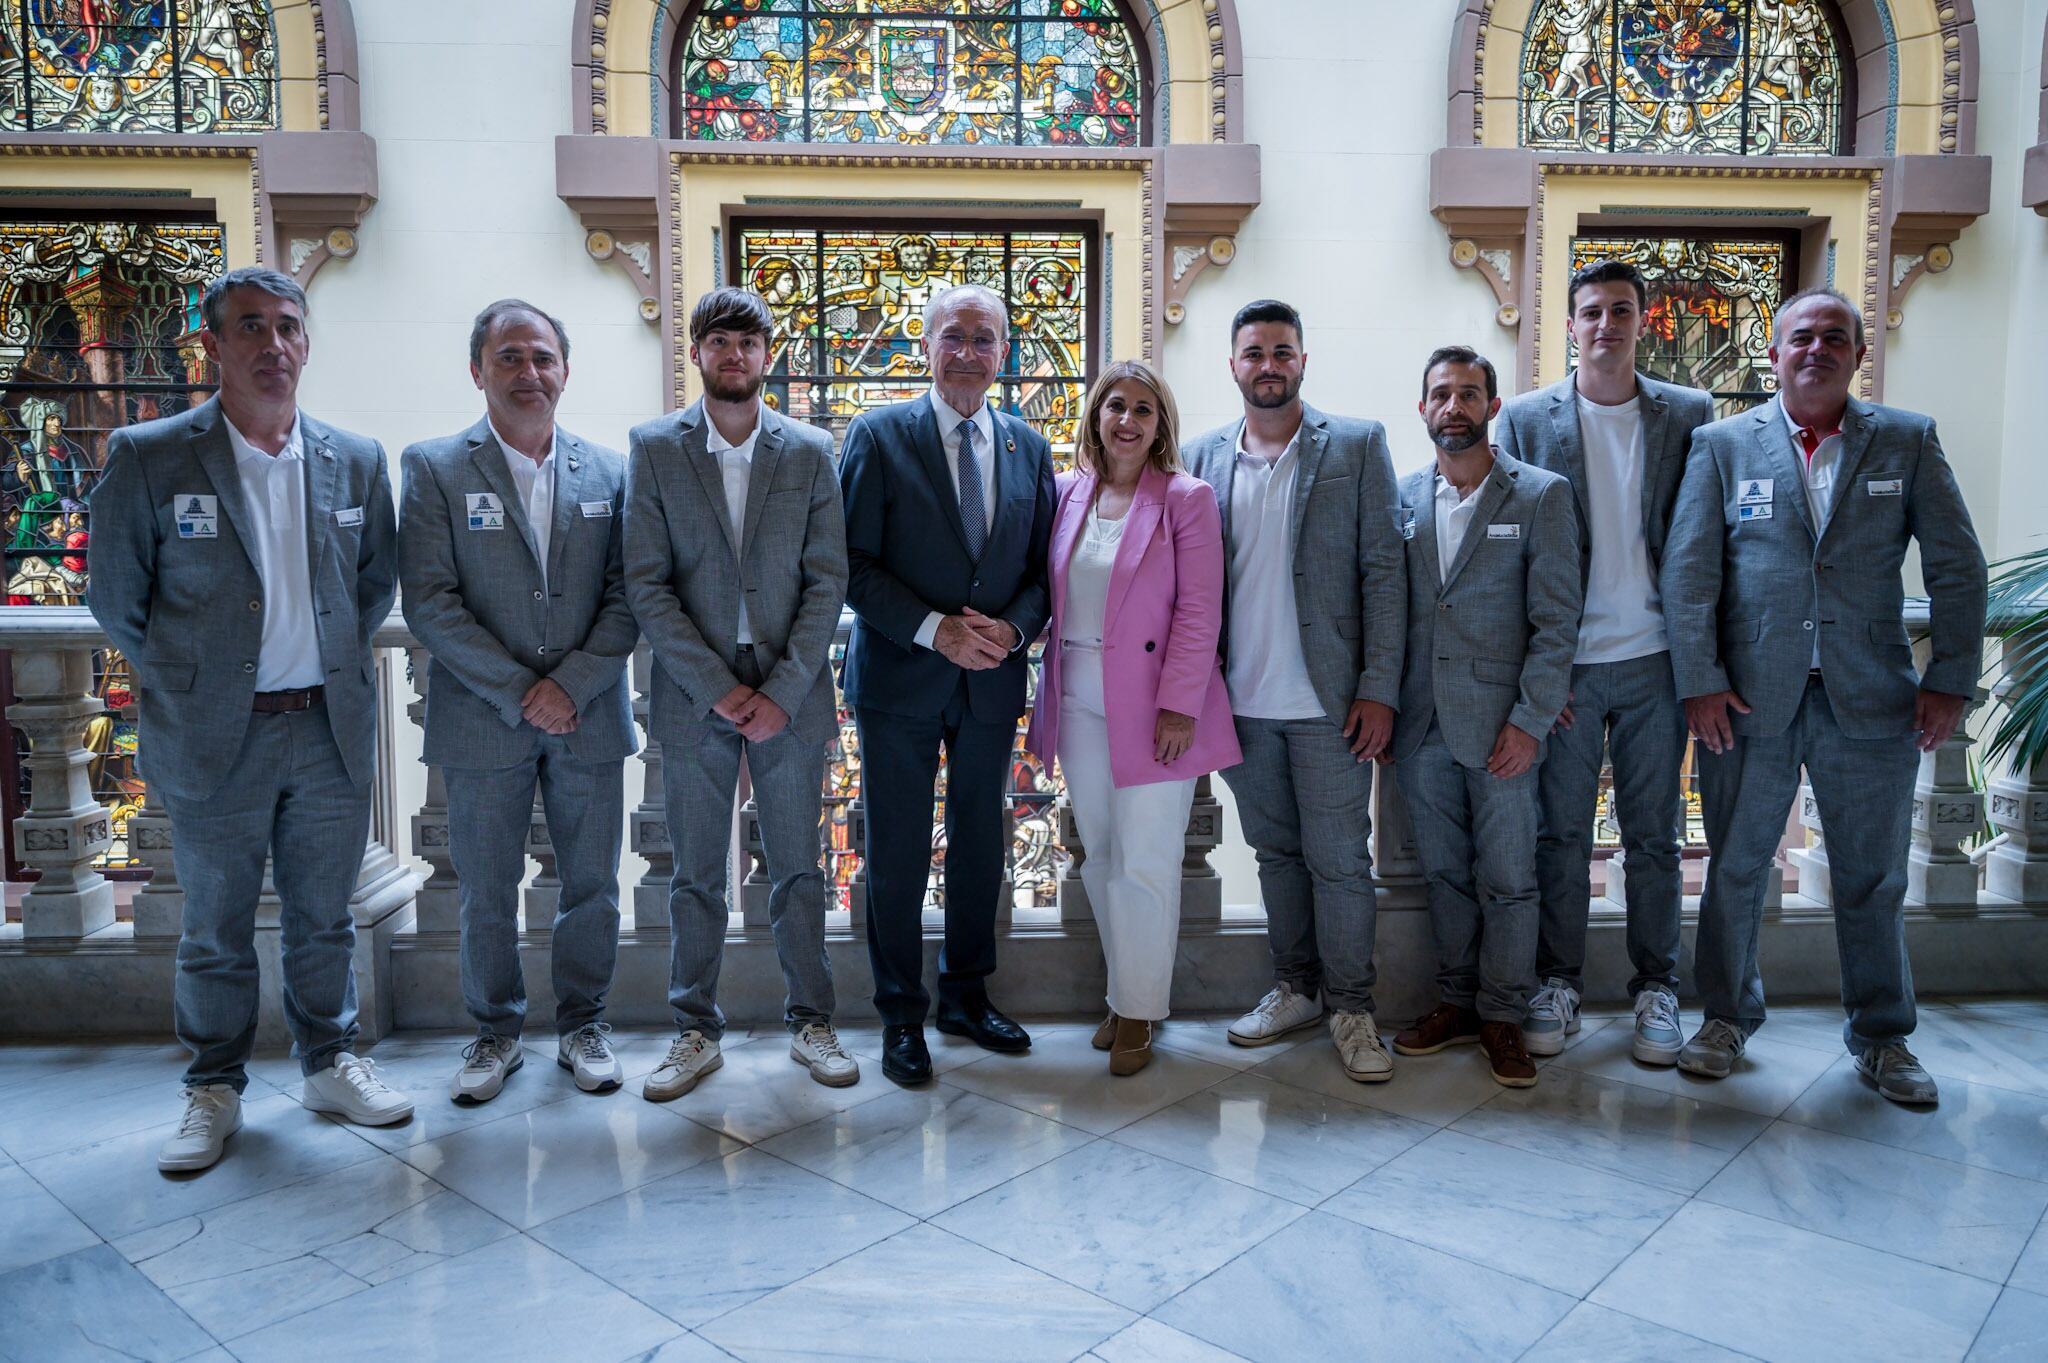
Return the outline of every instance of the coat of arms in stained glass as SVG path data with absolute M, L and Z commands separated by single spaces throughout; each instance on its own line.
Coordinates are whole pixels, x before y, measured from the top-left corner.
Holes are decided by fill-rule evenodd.
M 267 0 L 0 0 L 0 131 L 196 133 L 261 131 L 279 125 L 277 51 L 271 8 Z

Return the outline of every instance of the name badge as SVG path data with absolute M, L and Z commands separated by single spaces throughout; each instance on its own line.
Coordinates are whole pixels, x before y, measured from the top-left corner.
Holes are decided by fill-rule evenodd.
M 587 519 L 608 518 L 612 515 L 612 507 L 609 501 L 586 501 L 579 504 L 582 516 Z
M 1489 540 L 1518 540 L 1521 536 L 1521 525 L 1514 523 L 1489 523 L 1487 527 L 1487 536 Z
M 364 512 L 362 507 L 337 509 L 334 514 L 335 524 L 341 527 L 354 527 L 361 526 L 364 522 Z
M 1414 509 L 1402 508 L 1397 511 L 1399 533 L 1404 540 L 1412 540 L 1416 534 L 1417 513 Z
M 466 494 L 468 528 L 472 530 L 502 530 L 505 524 L 504 510 L 500 498 L 493 493 Z
M 1748 480 L 1741 484 L 1738 501 L 1739 506 L 1746 507 L 1761 505 L 1768 506 L 1774 501 L 1774 479 L 1765 478 Z
M 213 539 L 218 537 L 218 498 L 212 495 L 180 494 L 174 500 L 176 532 L 179 539 Z
M 1773 518 L 1774 507 L 1769 504 L 1753 504 L 1739 506 L 1739 519 L 1744 522 L 1769 519 Z
M 1868 480 L 1867 485 L 1867 496 L 1902 496 L 1902 479 L 1895 478 L 1882 480 Z

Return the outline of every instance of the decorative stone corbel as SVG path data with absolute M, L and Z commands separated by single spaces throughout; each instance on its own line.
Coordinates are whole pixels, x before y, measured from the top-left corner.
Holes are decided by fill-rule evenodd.
M 1987 156 L 1899 156 L 1891 168 L 1885 198 L 1889 219 L 1888 286 L 1883 319 L 1888 330 L 1898 330 L 1905 320 L 1904 297 L 1922 278 L 1946 271 L 1953 263 L 1952 245 L 1970 224 L 1990 210 L 1991 162 Z
M 1204 241 L 1168 236 L 1171 264 L 1171 275 L 1162 316 L 1166 323 L 1177 326 L 1186 318 L 1185 298 L 1194 281 L 1211 265 L 1225 267 L 1234 259 L 1236 252 L 1235 238 L 1227 235 L 1216 235 Z
M 557 193 L 585 226 L 585 250 L 593 261 L 617 267 L 631 282 L 638 295 L 637 314 L 652 326 L 660 324 L 665 306 L 655 279 L 655 257 L 663 250 L 659 215 L 668 183 L 666 157 L 656 139 L 597 135 L 559 136 L 556 142 Z
M 286 264 L 289 274 L 303 286 L 329 260 L 351 258 L 357 253 L 359 242 L 351 227 L 335 226 L 319 237 L 293 237 L 289 240 Z
M 627 275 L 641 295 L 638 310 L 643 320 L 651 324 L 659 321 L 661 309 L 652 280 L 652 257 L 654 246 L 652 240 L 622 240 L 610 229 L 596 228 L 587 232 L 584 247 L 593 260 L 614 265 Z
M 1937 242 L 1930 245 L 1923 251 L 1894 251 L 1891 260 L 1891 293 L 1885 321 L 1888 330 L 1898 330 L 1904 322 L 1903 301 L 1913 285 L 1924 276 L 1944 272 L 1953 264 L 1953 253 L 1948 245 Z
M 1521 311 L 1516 299 L 1514 282 L 1519 242 L 1481 245 L 1470 238 L 1460 237 L 1451 242 L 1450 259 L 1457 268 L 1475 271 L 1491 285 L 1497 305 L 1495 317 L 1498 324 L 1512 332 L 1519 326 Z
M 1175 327 L 1185 321 L 1187 296 L 1196 279 L 1212 267 L 1226 268 L 1237 255 L 1236 234 L 1261 198 L 1260 150 L 1255 144 L 1176 144 L 1160 148 L 1155 177 L 1168 279 L 1160 306 L 1159 320 Z
M 268 218 L 265 229 L 270 245 L 268 256 L 304 287 L 328 261 L 353 257 L 360 246 L 356 231 L 378 194 L 374 140 L 361 132 L 328 131 L 263 133 L 257 153 Z

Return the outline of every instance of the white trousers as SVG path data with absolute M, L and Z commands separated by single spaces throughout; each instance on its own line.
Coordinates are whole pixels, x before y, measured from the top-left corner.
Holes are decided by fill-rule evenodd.
M 1107 1007 L 1121 1017 L 1154 1021 L 1166 1019 L 1177 948 L 1184 838 L 1196 784 L 1194 778 L 1117 788 L 1113 781 L 1104 708 L 1101 653 L 1097 650 L 1069 645 L 1065 647 L 1057 757 L 1086 853 L 1080 872 L 1102 940 L 1108 975 Z

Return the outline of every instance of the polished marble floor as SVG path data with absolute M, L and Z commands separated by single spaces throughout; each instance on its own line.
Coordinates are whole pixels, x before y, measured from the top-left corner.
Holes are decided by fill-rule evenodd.
M 1152 1068 L 1112 1081 L 1081 1020 L 1040 1022 L 1029 1057 L 995 1057 L 935 1034 L 938 1081 L 908 1092 L 881 1078 L 875 1028 L 848 1031 L 865 1067 L 858 1087 L 826 1090 L 791 1063 L 777 1029 L 729 1037 L 724 1068 L 686 1098 L 658 1107 L 637 1097 L 667 1038 L 648 1031 L 618 1036 L 631 1083 L 611 1096 L 580 1095 L 548 1054 L 534 1054 L 493 1104 L 458 1109 L 444 1095 L 464 1037 L 399 1034 L 371 1053 L 419 1107 L 407 1126 L 360 1131 L 302 1111 L 295 1063 L 272 1055 L 253 1065 L 244 1129 L 212 1172 L 166 1178 L 152 1158 L 177 1110 L 181 1055 L 172 1044 L 0 1044 L 0 1359 L 53 1363 L 74 1359 L 319 1360 L 1088 1360 L 1092 1363 L 1365 1360 L 2043 1360 L 2048 1348 L 2048 1000 L 1928 1001 L 1914 1045 L 1943 1086 L 1938 1110 L 1908 1113 L 1876 1098 L 1842 1055 L 1834 1007 L 1780 1008 L 1734 1076 L 1716 1085 L 1632 1062 L 1625 1019 L 1596 1015 L 1528 1091 L 1497 1088 L 1472 1050 L 1401 1061 L 1392 1084 L 1365 1087 L 1346 1080 L 1322 1034 L 1258 1051 L 1231 1049 L 1212 1019 L 1169 1023 Z

